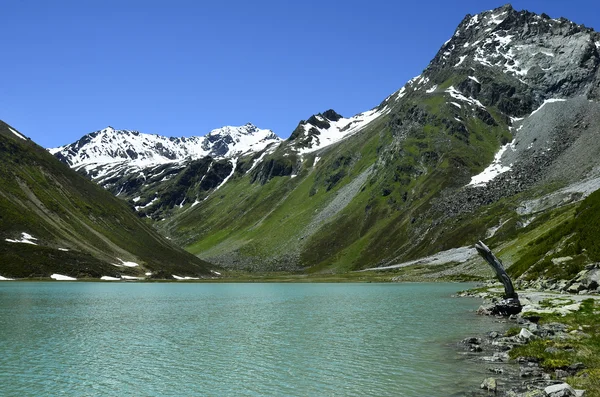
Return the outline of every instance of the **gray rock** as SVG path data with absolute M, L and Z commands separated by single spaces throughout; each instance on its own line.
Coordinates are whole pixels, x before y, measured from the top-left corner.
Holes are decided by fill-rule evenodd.
M 516 395 L 516 397 L 546 397 L 546 393 L 543 390 L 535 389 L 534 390 L 528 391 L 527 392 Z
M 570 374 L 570 373 L 564 370 L 558 369 L 554 372 L 556 379 L 564 379 L 571 375 Z
M 519 334 L 518 333 L 518 338 L 523 341 L 529 341 L 536 338 L 536 337 L 532 332 L 525 328 L 522 328 Z
M 572 284 L 566 289 L 567 292 L 575 294 L 584 289 L 583 285 L 580 283 L 576 282 Z
M 586 368 L 586 367 L 583 363 L 579 362 L 572 364 L 567 368 L 572 372 L 575 373 L 582 370 Z
M 579 282 L 583 287 L 583 289 L 590 290 L 595 290 L 599 287 L 600 283 L 600 269 L 595 268 L 588 271 L 580 278 Z
M 537 378 L 542 376 L 543 372 L 539 367 L 535 366 L 530 366 L 532 367 L 521 367 L 520 370 L 520 377 L 523 378 Z
M 558 384 L 549 386 L 544 389 L 545 393 L 550 397 L 574 397 L 577 395 L 575 391 L 569 384 L 565 383 Z
M 484 380 L 481 385 L 480 388 L 488 391 L 496 392 L 497 390 L 497 382 L 495 378 L 491 377 L 485 379 Z
M 464 344 L 474 344 L 478 345 L 482 342 L 480 338 L 474 337 L 470 337 L 465 339 L 462 341 Z

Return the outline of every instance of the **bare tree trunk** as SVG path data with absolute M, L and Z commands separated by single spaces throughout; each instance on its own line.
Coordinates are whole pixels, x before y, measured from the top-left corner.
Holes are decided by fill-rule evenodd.
M 510 278 L 503 267 L 502 263 L 482 241 L 480 241 L 474 246 L 478 252 L 494 270 L 498 279 L 504 286 L 505 293 L 504 298 L 501 302 L 495 304 L 492 310 L 492 314 L 510 315 L 519 313 L 522 308 L 517 294 Z

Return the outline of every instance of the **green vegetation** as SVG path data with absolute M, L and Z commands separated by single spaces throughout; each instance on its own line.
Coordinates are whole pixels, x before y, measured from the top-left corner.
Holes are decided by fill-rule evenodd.
M 509 274 L 513 277 L 523 276 L 526 280 L 532 280 L 541 277 L 556 279 L 571 279 L 589 263 L 600 261 L 600 191 L 596 191 L 577 206 L 570 206 L 558 209 L 549 213 L 542 217 L 532 226 L 544 230 L 536 238 L 526 243 L 520 253 L 519 258 L 508 270 Z
M 112 276 L 120 274 L 140 275 L 149 270 L 157 277 L 169 277 L 173 274 L 188 275 L 208 274 L 208 264 L 166 241 L 130 210 L 125 203 L 100 187 L 77 174 L 33 142 L 21 139 L 11 132 L 6 124 L 0 122 L 0 198 L 0 275 L 7 277 L 47 277 L 54 272 L 77 277 L 99 277 L 105 275 Z M 19 240 L 23 232 L 34 236 L 38 245 L 7 242 L 6 239 Z M 133 268 L 120 268 L 115 266 L 120 260 L 136 262 L 141 266 Z
M 600 304 L 591 299 L 582 302 L 580 310 L 565 316 L 546 314 L 541 315 L 540 323 L 560 322 L 568 325 L 568 331 L 571 338 L 567 340 L 553 339 L 535 339 L 524 345 L 513 348 L 509 354 L 512 359 L 520 357 L 527 357 L 539 360 L 541 366 L 548 371 L 553 371 L 557 369 L 564 369 L 576 363 L 583 363 L 582 369 L 572 377 L 567 382 L 577 389 L 585 389 L 588 396 L 600 396 Z
M 512 203 L 505 202 L 490 209 L 481 217 L 451 218 L 433 209 L 442 192 L 464 186 L 472 174 L 485 168 L 501 145 L 511 139 L 506 121 L 498 112 L 477 114 L 447 103 L 447 94 L 424 95 L 416 92 L 393 105 L 394 110 L 353 137 L 302 158 L 284 146 L 266 157 L 262 165 L 247 173 L 240 172 L 218 191 L 209 194 L 206 200 L 192 208 L 185 206 L 166 221 L 157 223 L 158 229 L 191 252 L 207 260 L 233 268 L 264 271 L 295 270 L 312 274 L 340 273 L 408 260 L 458 246 L 472 244 L 499 220 Z M 465 76 L 451 76 L 439 86 L 457 85 Z M 459 279 L 478 277 L 460 274 Z

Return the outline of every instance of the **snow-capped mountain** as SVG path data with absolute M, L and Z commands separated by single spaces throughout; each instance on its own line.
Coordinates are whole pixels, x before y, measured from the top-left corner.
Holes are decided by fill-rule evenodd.
M 239 127 L 228 126 L 213 130 L 204 136 L 175 138 L 141 133 L 137 131 L 119 130 L 109 127 L 86 135 L 74 143 L 57 148 L 49 149 L 52 154 L 71 167 L 89 177 L 115 194 L 127 196 L 132 195 L 139 196 L 139 192 L 133 191 L 141 186 L 165 181 L 176 175 L 191 162 L 207 157 L 215 161 L 234 164 L 239 157 L 251 155 L 261 152 L 270 147 L 277 146 L 282 140 L 270 130 L 261 129 L 249 123 Z
M 410 81 L 394 95 L 400 98 L 415 90 L 432 94 L 445 90 L 450 96 L 453 92 L 463 95 L 463 100 L 477 98 L 486 106 L 497 106 L 509 116 L 521 117 L 530 113 L 547 99 L 583 95 L 598 99 L 599 93 L 598 59 L 600 48 L 600 33 L 563 18 L 554 19 L 545 14 L 540 15 L 526 11 L 517 11 L 509 5 L 475 15 L 467 15 L 459 25 L 453 35 L 441 48 L 424 72 Z M 468 77 L 452 90 L 439 84 L 451 73 L 468 73 Z
M 89 173 L 100 165 L 126 162 L 129 166 L 141 169 L 162 164 L 193 160 L 208 156 L 217 159 L 231 158 L 262 151 L 268 146 L 281 141 L 271 130 L 261 129 L 249 123 L 240 127 L 234 127 L 228 126 L 213 130 L 204 136 L 177 138 L 146 134 L 137 131 L 123 130 L 116 130 L 110 127 L 89 134 L 72 144 L 48 150 L 53 154 L 73 168 L 78 169 L 84 167 Z
M 109 127 L 86 135 L 74 143 L 49 150 L 52 154 L 72 168 L 87 176 L 111 192 L 128 200 L 138 212 L 149 215 L 186 204 L 197 203 L 229 181 L 236 171 L 242 174 L 257 170 L 253 180 L 260 180 L 264 183 L 274 176 L 292 175 L 293 169 L 301 167 L 302 156 L 334 144 L 362 130 L 373 121 L 388 113 L 390 109 L 381 107 L 359 114 L 351 118 L 344 118 L 332 110 L 311 117 L 306 121 L 302 121 L 289 139 L 284 141 L 270 130 L 260 129 L 249 123 L 240 127 L 227 126 L 214 130 L 203 136 L 177 138 L 146 134 L 137 131 L 119 130 Z M 288 164 L 283 167 L 271 159 L 264 165 L 263 160 L 278 149 L 291 155 L 286 162 L 299 155 L 300 166 Z M 177 190 L 179 194 L 173 195 L 173 190 Z M 244 157 L 249 161 L 239 162 Z

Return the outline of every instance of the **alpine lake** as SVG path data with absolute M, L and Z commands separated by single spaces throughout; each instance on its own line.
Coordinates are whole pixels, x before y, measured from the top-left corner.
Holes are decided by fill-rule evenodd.
M 482 300 L 470 298 L 452 298 L 453 294 L 474 285 L 454 283 L 214 283 L 9 282 L 0 282 L 0 395 L 8 396 L 322 396 L 458 396 L 477 388 L 486 375 L 486 367 L 466 360 L 457 345 L 461 339 L 494 330 L 503 331 L 508 325 L 474 314 Z

